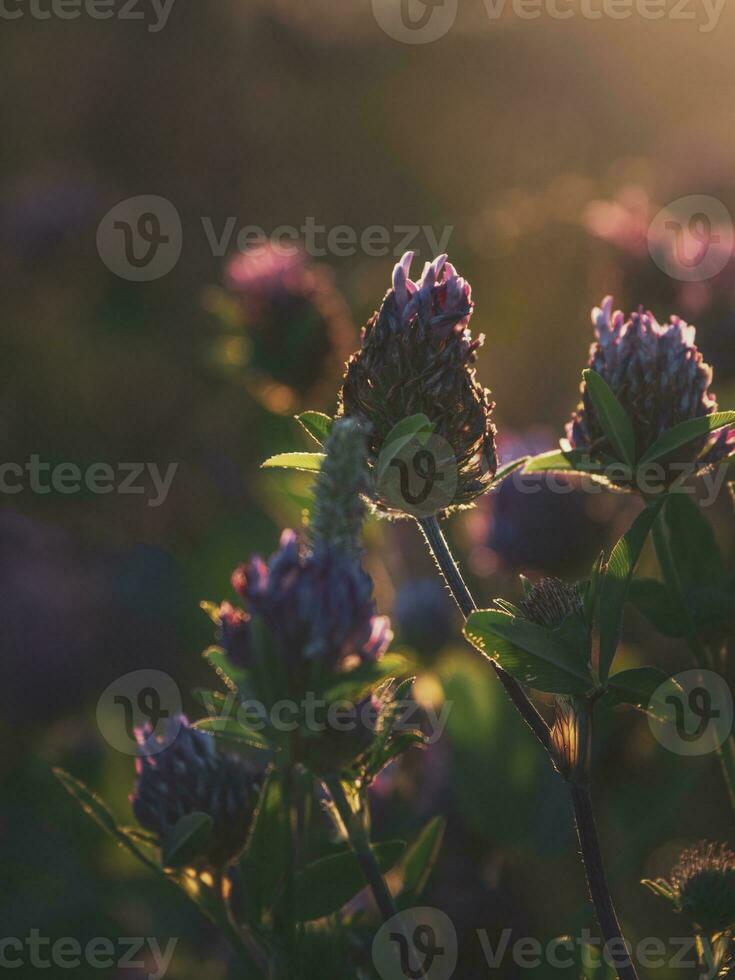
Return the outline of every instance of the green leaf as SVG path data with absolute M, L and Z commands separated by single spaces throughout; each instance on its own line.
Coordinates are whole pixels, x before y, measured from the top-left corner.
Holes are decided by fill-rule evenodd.
M 261 468 L 276 468 L 293 469 L 306 472 L 318 472 L 326 455 L 325 453 L 294 452 L 277 454 L 267 459 L 261 464 Z
M 601 590 L 599 618 L 600 634 L 600 662 L 599 669 L 602 682 L 606 681 L 616 652 L 622 636 L 624 610 L 632 577 L 646 541 L 663 502 L 663 498 L 644 509 L 624 536 L 618 541 L 610 557 Z
M 621 460 L 631 467 L 635 464 L 636 451 L 635 438 L 632 422 L 612 390 L 602 376 L 592 369 L 588 369 L 582 372 L 587 391 L 602 429 Z
M 587 452 L 579 450 L 553 450 L 530 458 L 525 464 L 524 473 L 529 474 L 547 472 L 602 474 L 606 467 L 611 461 L 604 457 L 593 457 Z
M 53 769 L 54 775 L 88 815 L 122 847 L 134 856 L 149 869 L 160 875 L 163 874 L 162 869 L 141 850 L 133 836 L 119 827 L 113 815 L 105 803 L 83 783 L 64 770 L 58 767 Z
M 660 879 L 655 880 L 643 879 L 640 883 L 649 889 L 656 895 L 674 903 L 676 899 L 675 894 L 664 880 Z
M 340 700 L 351 700 L 358 701 L 378 685 L 392 678 L 405 678 L 411 671 L 415 669 L 415 665 L 404 655 L 395 653 L 385 655 L 377 661 L 364 663 L 350 671 L 338 676 L 325 692 L 325 699 L 328 703 Z
M 323 445 L 326 441 L 334 424 L 334 419 L 326 414 L 316 411 L 306 411 L 296 416 L 297 420 L 305 430 L 319 445 Z
M 181 817 L 162 842 L 162 862 L 166 867 L 177 868 L 185 867 L 202 854 L 210 840 L 213 828 L 213 820 L 211 815 L 201 812 L 192 812 Z
M 334 914 L 367 886 L 358 861 L 352 850 L 346 850 L 313 862 L 305 867 L 296 877 L 296 904 L 298 920 L 308 922 Z M 381 873 L 388 871 L 398 861 L 405 849 L 405 843 L 401 841 L 391 841 L 370 846 Z
M 215 646 L 211 646 L 204 651 L 202 655 L 214 670 L 223 682 L 231 691 L 236 692 L 246 681 L 248 676 L 246 671 L 237 668 L 230 662 L 222 648 Z
M 594 626 L 600 594 L 604 580 L 605 570 L 604 552 L 601 552 L 592 569 L 590 577 L 586 584 L 584 592 L 584 615 L 587 625 L 592 629 Z
M 682 638 L 686 636 L 687 628 L 686 618 L 679 603 L 671 596 L 665 584 L 655 579 L 634 579 L 630 586 L 630 600 L 642 615 L 646 617 L 656 630 L 664 636 L 672 638 Z
M 577 649 L 560 635 L 560 631 L 552 631 L 497 610 L 485 610 L 472 612 L 463 631 L 470 642 L 523 683 L 537 690 L 552 693 L 585 693 L 594 684 L 581 643 Z
M 251 832 L 240 860 L 243 882 L 247 889 L 248 902 L 252 907 L 252 921 L 258 921 L 263 911 L 271 906 L 275 899 L 279 885 L 285 873 L 285 858 L 283 846 L 283 828 L 280 787 L 275 772 L 270 772 L 265 781 L 251 825 Z
M 431 820 L 422 830 L 407 850 L 401 864 L 403 872 L 403 883 L 401 893 L 402 902 L 406 903 L 419 898 L 433 869 L 440 851 L 446 827 L 446 818 L 439 816 Z
M 660 519 L 668 539 L 669 546 L 684 593 L 704 587 L 716 588 L 722 585 L 726 574 L 724 561 L 712 527 L 700 507 L 689 493 L 675 493 L 669 495 Z
M 375 480 L 376 484 L 380 483 L 392 461 L 401 451 L 408 444 L 415 438 L 421 439 L 430 436 L 434 429 L 434 425 L 425 414 L 420 413 L 403 419 L 392 428 L 385 439 L 377 461 Z
M 678 449 L 688 444 L 725 427 L 735 424 L 735 411 L 715 413 L 680 423 L 662 434 L 652 447 L 645 452 L 640 461 L 639 466 L 654 462 L 669 455 Z
M 496 487 L 515 471 L 523 467 L 529 460 L 530 456 L 524 456 L 502 466 L 498 469 L 489 486 L 489 487 Z
M 646 709 L 651 701 L 656 690 L 669 679 L 669 675 L 657 668 L 651 667 L 643 667 L 621 671 L 610 677 L 607 683 L 607 689 L 600 701 L 608 707 L 612 707 L 623 704 Z M 666 693 L 671 693 L 668 687 Z
M 248 726 L 233 716 L 220 716 L 201 719 L 191 726 L 216 738 L 237 745 L 247 746 L 262 749 L 270 749 L 270 744 L 264 733 Z

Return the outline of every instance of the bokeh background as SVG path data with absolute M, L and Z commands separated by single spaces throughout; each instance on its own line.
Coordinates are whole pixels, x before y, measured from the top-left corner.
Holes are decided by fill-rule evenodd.
M 0 40 L 3 145 L 0 238 L 3 461 L 148 462 L 179 467 L 164 504 L 148 507 L 149 496 L 21 493 L 1 497 L 0 570 L 3 597 L 0 779 L 0 921 L 4 935 L 180 937 L 171 977 L 228 977 L 227 949 L 178 894 L 144 875 L 83 815 L 50 774 L 60 764 L 96 788 L 126 823 L 134 764 L 102 738 L 95 714 L 100 693 L 117 677 L 144 667 L 175 676 L 190 714 L 202 712 L 190 691 L 211 681 L 200 651 L 212 640 L 199 600 L 229 598 L 229 572 L 247 554 L 274 550 L 281 527 L 300 524 L 309 480 L 258 470 L 269 453 L 309 445 L 291 416 L 301 408 L 333 412 L 342 358 L 386 290 L 396 255 L 307 256 L 306 267 L 246 289 L 226 288 L 227 254 L 214 255 L 202 223 L 299 227 L 309 218 L 326 227 L 450 226 L 449 255 L 474 289 L 473 329 L 486 335 L 478 373 L 494 392 L 503 457 L 553 447 L 573 406 L 591 335 L 589 310 L 610 292 L 625 309 L 644 303 L 663 318 L 674 312 L 697 324 L 703 354 L 716 365 L 716 392 L 727 407 L 735 395 L 733 263 L 705 282 L 687 283 L 664 273 L 649 255 L 647 232 L 660 207 L 688 195 L 712 195 L 735 214 L 732 35 L 735 9 L 725 9 L 715 29 L 703 33 L 704 5 L 691 0 L 692 20 L 518 18 L 489 19 L 481 0 L 463 2 L 451 31 L 432 44 L 403 44 L 382 31 L 367 0 L 177 0 L 164 29 L 154 33 L 143 22 L 21 18 L 3 23 Z M 592 925 L 564 790 L 505 701 L 493 676 L 463 644 L 450 601 L 431 582 L 434 572 L 414 525 L 370 523 L 366 544 L 381 611 L 395 616 L 399 641 L 414 647 L 422 663 L 421 696 L 453 701 L 445 737 L 383 780 L 376 796 L 376 835 L 410 834 L 436 812 L 449 816 L 447 838 L 426 899 L 451 915 L 460 933 L 463 980 L 487 975 L 475 928 L 547 939 Z M 633 938 L 681 936 L 683 927 L 638 883 L 665 870 L 676 846 L 702 838 L 728 839 L 728 810 L 715 759 L 675 757 L 653 741 L 644 717 L 621 711 L 599 726 L 595 795 L 606 856 L 626 932 Z M 605 495 L 521 496 L 511 487 L 451 521 L 449 531 L 478 597 L 518 596 L 518 573 L 582 575 L 602 547 L 609 547 L 635 511 L 634 501 Z M 138 283 L 115 276 L 97 253 L 97 225 L 118 201 L 140 195 L 165 196 L 182 216 L 183 248 L 177 266 L 160 280 Z M 672 671 L 689 665 L 684 646 L 657 636 L 631 611 L 620 663 L 654 663 Z M 725 494 L 708 512 L 730 551 L 733 512 Z M 495 975 L 515 978 L 521 969 L 508 962 Z M 419 263 L 431 257 L 421 235 Z

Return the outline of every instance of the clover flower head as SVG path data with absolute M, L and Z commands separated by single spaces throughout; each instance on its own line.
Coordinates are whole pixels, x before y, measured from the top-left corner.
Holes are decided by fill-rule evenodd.
M 713 371 L 705 362 L 695 343 L 696 329 L 675 315 L 666 324 L 660 325 L 652 313 L 641 308 L 626 318 L 620 310 L 613 311 L 613 297 L 608 297 L 591 313 L 597 340 L 591 347 L 589 366 L 604 378 L 633 422 L 637 454 L 642 455 L 666 431 L 683 422 L 709 415 L 717 410 L 717 401 L 711 390 Z M 605 437 L 585 385 L 582 389 L 583 400 L 567 427 L 567 435 L 572 447 L 587 450 L 604 447 Z M 709 439 L 705 438 L 686 447 L 686 461 L 697 459 L 702 466 L 710 465 L 727 455 L 733 445 L 733 433 L 726 431 Z
M 130 799 L 135 817 L 142 827 L 156 835 L 159 845 L 163 844 L 181 818 L 192 813 L 207 813 L 213 820 L 211 835 L 193 861 L 217 868 L 224 867 L 238 856 L 245 844 L 262 783 L 262 774 L 238 756 L 219 753 L 213 737 L 192 727 L 184 715 L 165 718 L 163 735 L 156 737 L 150 724 L 136 732 L 139 748 L 136 764 L 137 780 Z
M 552 629 L 558 628 L 567 617 L 582 610 L 582 596 L 578 586 L 569 584 L 557 578 L 547 577 L 534 586 L 518 606 L 527 620 L 537 625 Z
M 317 660 L 326 671 L 336 671 L 355 661 L 371 661 L 381 657 L 392 637 L 387 618 L 376 615 L 372 580 L 356 559 L 337 548 L 322 544 L 312 551 L 303 548 L 294 532 L 283 531 L 279 549 L 267 564 L 257 557 L 237 569 L 233 575 L 233 585 L 244 601 L 251 618 L 259 618 L 275 640 L 277 651 L 294 672 L 300 673 Z
M 496 472 L 495 429 L 492 420 L 493 403 L 489 392 L 476 380 L 474 364 L 484 337 L 472 338 L 468 325 L 474 308 L 470 286 L 443 254 L 425 265 L 421 278 L 416 282 L 409 277 L 413 253 L 407 252 L 394 269 L 392 284 L 380 307 L 363 330 L 361 348 L 349 358 L 341 392 L 339 414 L 364 420 L 369 426 L 370 463 L 375 464 L 394 426 L 410 417 L 423 414 L 431 422 L 433 434 L 450 446 L 457 479 L 450 506 L 468 504 L 484 491 Z M 379 498 L 378 505 L 383 510 L 395 509 Z
M 694 926 L 708 935 L 714 935 L 735 925 L 735 852 L 725 845 L 703 841 L 682 852 L 667 881 L 663 880 L 653 883 L 657 892 L 664 893 L 672 901 L 676 910 L 686 915 Z

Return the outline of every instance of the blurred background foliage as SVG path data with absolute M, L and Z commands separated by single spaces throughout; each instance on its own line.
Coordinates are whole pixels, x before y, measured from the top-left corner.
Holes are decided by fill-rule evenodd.
M 5 936 L 23 936 L 34 926 L 49 936 L 181 936 L 172 976 L 226 978 L 227 948 L 176 892 L 145 876 L 86 819 L 52 779 L 49 767 L 62 764 L 99 790 L 126 820 L 133 762 L 104 743 L 94 720 L 97 698 L 114 678 L 141 667 L 161 668 L 178 679 L 188 711 L 198 712 L 190 690 L 211 680 L 200 652 L 212 639 L 198 600 L 229 597 L 229 572 L 247 554 L 274 550 L 280 527 L 300 525 L 309 479 L 257 470 L 266 454 L 307 444 L 291 416 L 301 407 L 333 412 L 340 364 L 311 333 L 290 347 L 297 321 L 286 316 L 264 336 L 272 356 L 257 364 L 259 316 L 222 293 L 226 260 L 213 254 L 201 222 L 299 226 L 310 216 L 325 226 L 452 225 L 449 253 L 477 300 L 472 330 L 487 334 L 478 373 L 494 392 L 503 459 L 553 446 L 573 406 L 591 335 L 589 310 L 611 291 L 624 309 L 645 303 L 662 319 L 675 311 L 699 326 L 700 347 L 716 368 L 716 392 L 729 408 L 735 394 L 733 266 L 711 282 L 688 289 L 659 270 L 640 243 L 658 207 L 687 194 L 712 194 L 735 212 L 732 44 L 735 9 L 726 9 L 715 32 L 703 34 L 692 21 L 488 20 L 482 2 L 461 4 L 455 27 L 437 43 L 410 47 L 383 35 L 366 0 L 225 0 L 177 4 L 164 30 L 151 34 L 138 22 L 9 20 L 0 33 L 3 191 L 0 199 L 1 351 L 0 427 L 6 460 L 25 463 L 33 452 L 50 461 L 179 463 L 171 492 L 162 507 L 148 507 L 146 496 L 21 494 L 3 499 L 0 526 L 3 604 L 0 918 Z M 426 901 L 450 913 L 460 931 L 462 980 L 487 975 L 473 928 L 549 938 L 592 925 L 564 790 L 504 698 L 492 674 L 462 642 L 450 601 L 426 583 L 435 574 L 414 526 L 371 522 L 365 537 L 380 610 L 395 616 L 398 639 L 416 649 L 423 666 L 416 696 L 453 702 L 446 734 L 435 744 L 384 775 L 375 791 L 376 836 L 411 834 L 429 815 L 447 813 L 450 825 Z M 677 845 L 703 837 L 726 839 L 728 810 L 714 758 L 674 757 L 653 741 L 644 718 L 621 712 L 602 722 L 595 793 L 612 884 L 629 937 L 681 935 L 682 926 L 637 883 L 664 871 Z M 579 575 L 625 526 L 636 503 L 608 495 L 521 496 L 510 484 L 449 525 L 465 569 L 480 600 L 518 595 L 517 573 Z M 94 243 L 98 221 L 119 199 L 159 193 L 177 206 L 185 229 L 182 257 L 170 275 L 146 285 L 119 280 L 101 262 Z M 387 287 L 394 258 L 360 255 L 313 260 L 340 331 L 335 350 L 348 351 Z M 631 610 L 621 660 L 675 669 L 689 665 L 684 645 L 659 637 Z M 277 350 L 308 350 L 320 377 L 278 376 Z M 733 515 L 725 494 L 708 512 L 729 549 Z M 508 962 L 498 976 L 521 972 Z

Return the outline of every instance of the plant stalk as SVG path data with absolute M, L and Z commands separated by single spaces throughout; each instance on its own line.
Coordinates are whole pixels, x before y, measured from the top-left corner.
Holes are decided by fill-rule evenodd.
M 349 841 L 367 883 L 370 888 L 379 911 L 384 921 L 388 922 L 398 915 L 398 908 L 381 872 L 371 848 L 368 836 L 361 824 L 358 825 L 339 778 L 327 779 L 327 786 L 343 825 L 347 833 Z M 398 918 L 396 925 L 404 935 L 409 949 L 413 947 L 411 939 L 405 932 L 403 925 Z M 420 980 L 426 980 L 423 969 L 419 968 Z
M 589 789 L 587 785 L 569 783 L 571 793 L 580 848 L 591 898 L 602 934 L 610 959 L 614 963 L 616 971 L 620 980 L 637 980 L 637 973 L 628 953 L 611 896 L 604 867 Z
M 436 517 L 417 519 L 434 559 L 465 619 L 477 608 L 473 598 L 463 579 Z M 506 692 L 528 726 L 546 750 L 550 749 L 550 738 L 549 727 L 530 700 L 520 684 L 494 660 L 488 658 Z
M 620 928 L 605 874 L 588 786 L 569 783 L 581 851 L 591 898 L 602 933 L 612 955 L 621 956 L 626 947 Z M 430 550 L 448 586 L 465 618 L 477 608 L 473 598 L 462 577 L 436 517 L 418 519 Z M 492 659 L 488 658 L 506 691 L 527 724 L 546 750 L 553 764 L 553 757 L 549 728 L 519 683 Z M 637 980 L 636 971 L 626 951 L 626 962 L 615 966 L 620 980 Z
M 662 575 L 670 594 L 675 596 L 684 615 L 686 623 L 686 641 L 697 665 L 704 670 L 714 670 L 715 663 L 711 652 L 698 635 L 695 624 L 688 610 L 686 597 L 666 531 L 659 517 L 654 524 L 652 534 L 655 549 Z M 731 806 L 735 812 L 735 739 L 732 732 L 722 745 L 716 749 Z

